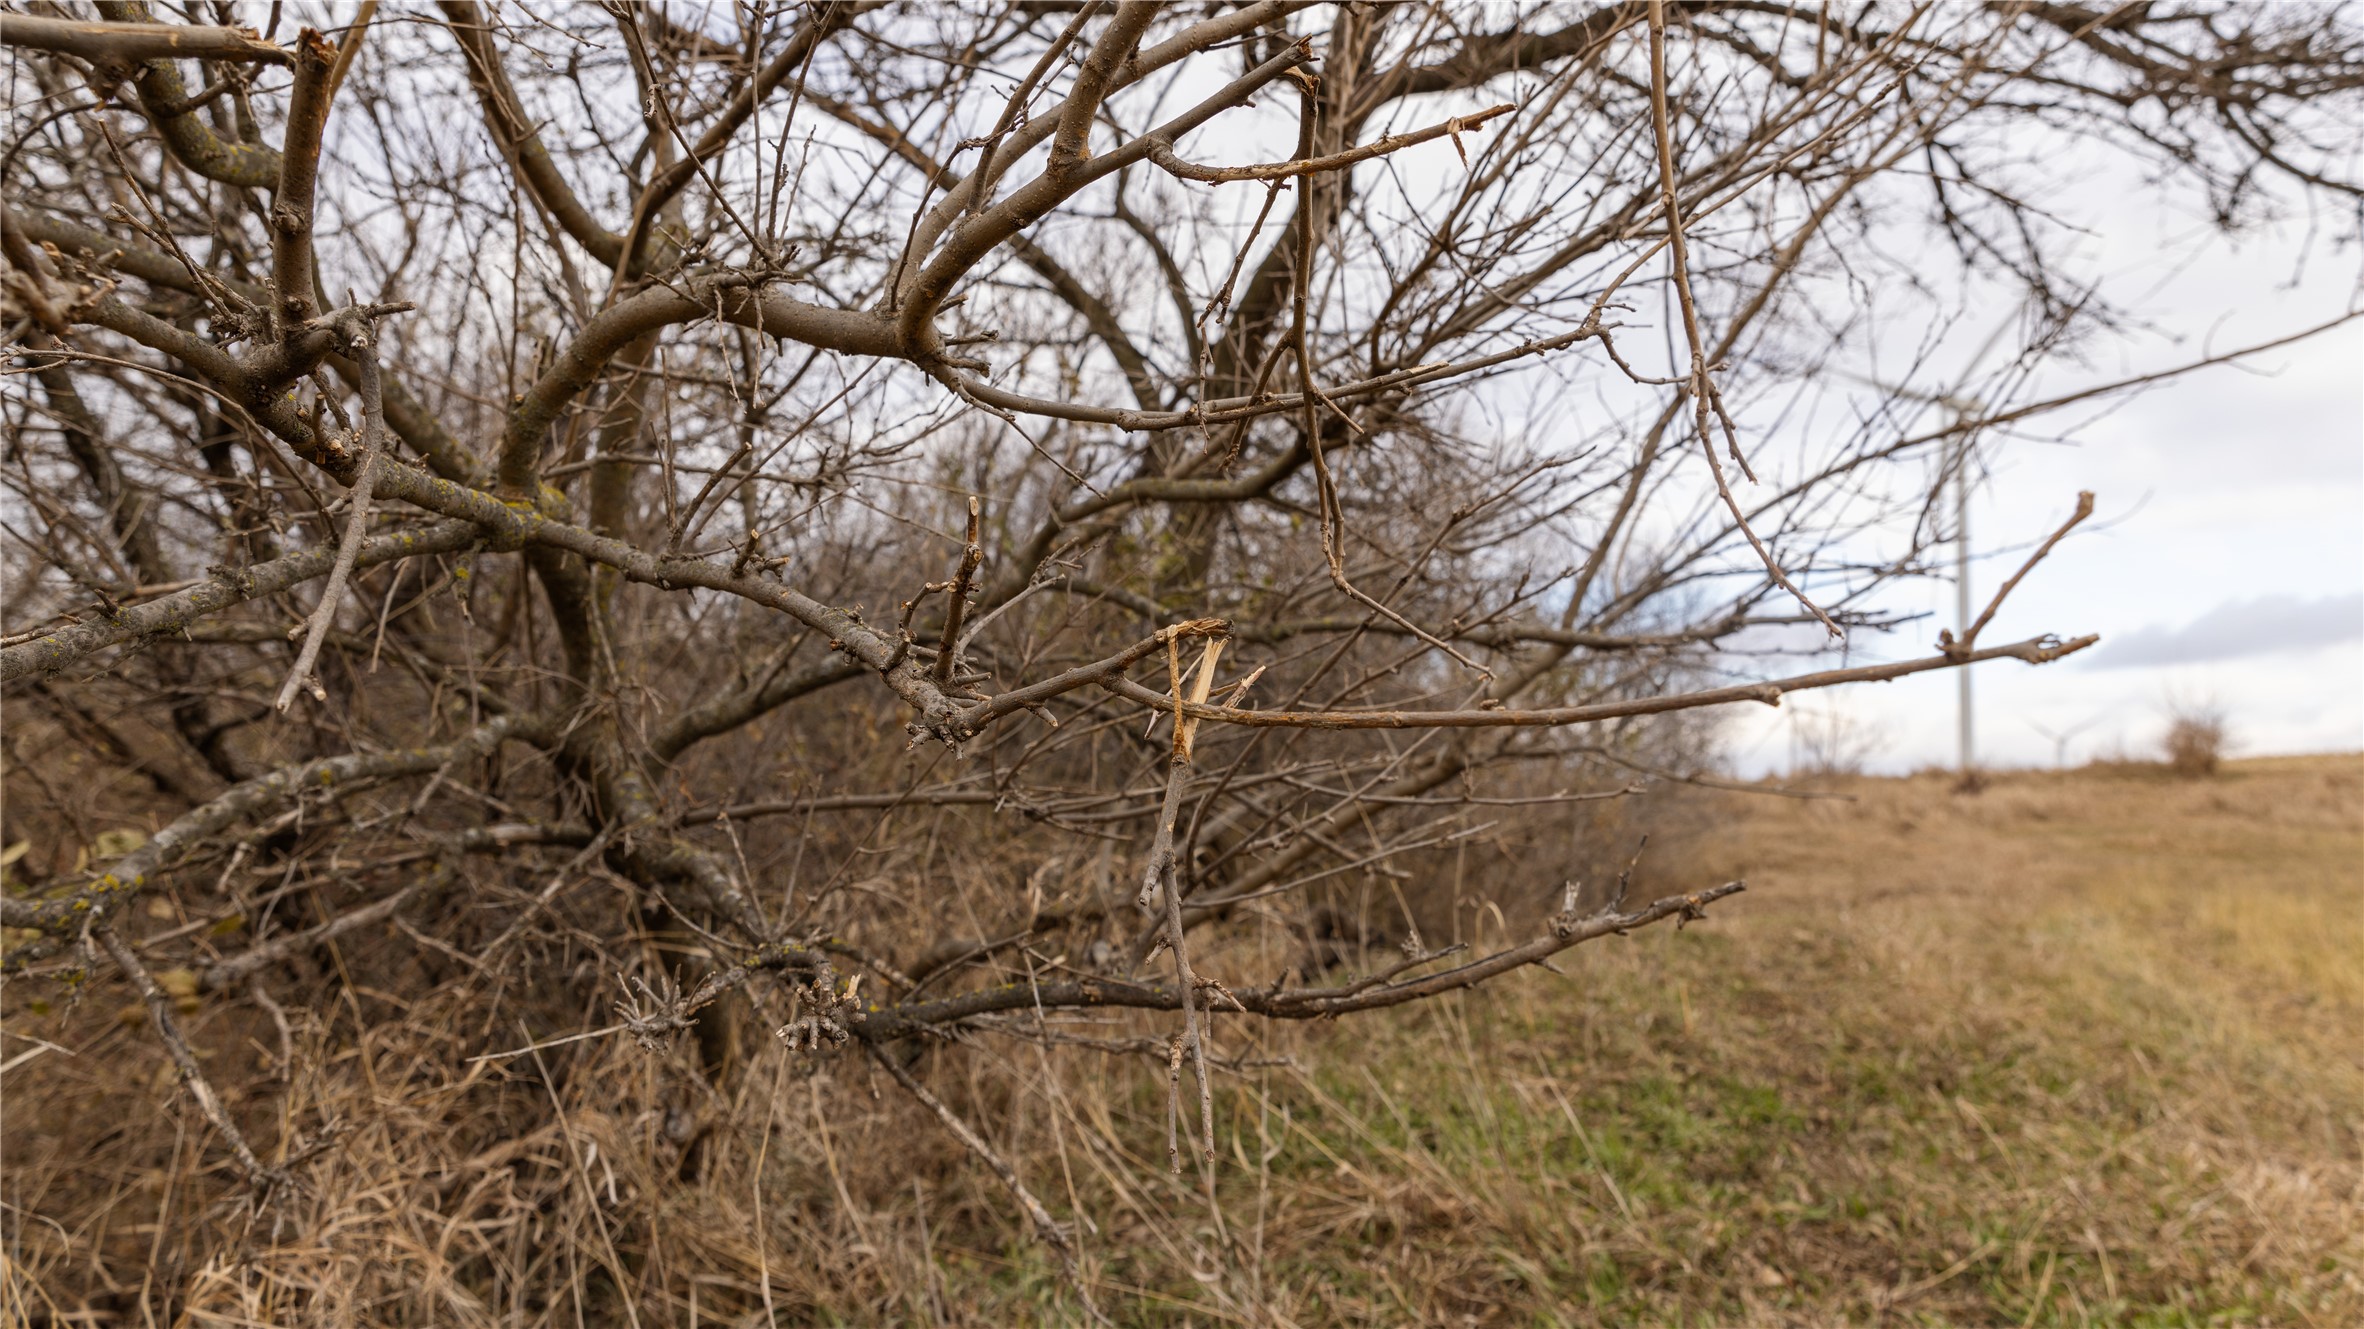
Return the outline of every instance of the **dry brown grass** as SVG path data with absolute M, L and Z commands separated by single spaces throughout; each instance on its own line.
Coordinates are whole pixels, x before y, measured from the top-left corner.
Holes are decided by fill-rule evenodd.
M 1575 951 L 1567 972 L 1383 1018 L 1224 1039 L 1240 1056 L 1293 1058 L 1224 1077 L 1212 1190 L 1165 1171 L 1162 1068 L 1139 1058 L 990 1040 L 927 1052 L 919 1073 L 989 1129 L 1058 1213 L 1075 1218 L 1095 1298 L 1120 1324 L 2349 1325 L 2364 1322 L 2364 969 L 2364 758 L 2235 762 L 2205 785 L 2138 770 L 2006 776 L 1967 799 L 1938 777 L 1844 782 L 1852 801 L 1729 800 L 1715 836 L 1656 870 L 1697 880 L 1745 873 L 1752 891 L 1706 924 Z M 97 1008 L 11 1017 L 10 1030 L 70 1046 L 7 1071 L 8 1313 L 19 1324 L 82 1311 L 98 1323 L 471 1325 L 1079 1322 L 1082 1313 L 994 1184 L 855 1057 L 807 1065 L 765 1048 L 722 1090 L 709 1088 L 689 1047 L 654 1056 L 606 1039 L 494 1064 L 456 1055 L 604 1022 L 605 1012 L 445 1005 L 428 988 L 357 998 L 358 1010 L 290 1011 L 310 1073 L 245 1113 L 271 1140 L 342 1122 L 348 1133 L 303 1168 L 310 1193 L 260 1220 L 225 1202 L 228 1182 L 142 1031 Z M 271 1056 L 277 1033 L 240 1006 L 192 1018 L 219 1065 Z M 1269 973 L 1282 940 L 1244 930 L 1228 972 Z M 1092 1032 L 1117 1038 L 1154 1027 L 1130 1020 Z M 1492 935 L 1490 910 L 1453 916 Z

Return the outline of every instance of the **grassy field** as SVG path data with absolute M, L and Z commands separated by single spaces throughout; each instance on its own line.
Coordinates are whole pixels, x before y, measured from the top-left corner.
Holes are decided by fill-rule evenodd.
M 1147 1220 L 1104 1222 L 1094 1273 L 1198 1307 L 1177 1319 L 1390 1324 L 2364 1325 L 2364 758 L 2245 761 L 2204 782 L 2139 768 L 2004 776 L 1978 797 L 1955 795 L 1944 777 L 1845 782 L 1850 801 L 1734 798 L 1697 864 L 1704 876 L 1745 875 L 1751 891 L 1706 924 L 1576 951 L 1567 971 L 1369 1027 L 1324 1029 L 1295 1049 L 1302 1069 L 1263 1071 L 1227 1096 L 1228 1136 L 1245 1144 L 1216 1182 L 1225 1235 L 1208 1212 L 1196 1244 L 1233 1252 L 1194 1286 L 1175 1275 L 1185 1252 Z M 950 1259 L 950 1304 L 991 1304 L 1008 1291 L 991 1262 Z
M 2248 761 L 2192 782 L 2140 767 L 2007 776 L 1969 797 L 1940 777 L 1839 782 L 1818 800 L 1717 795 L 1693 844 L 1652 856 L 1659 881 L 1750 883 L 1702 924 L 1602 941 L 1479 993 L 1338 1024 L 1224 1032 L 1240 1067 L 1218 1079 L 1217 1167 L 1168 1172 L 1163 1062 L 986 1039 L 927 1058 L 923 1078 L 992 1133 L 1058 1217 L 1076 1222 L 1083 1278 L 1118 1324 L 1734 1326 L 2357 1326 L 2364 1312 L 2364 756 Z M 305 1026 L 323 1068 L 252 1110 L 272 1140 L 313 1119 L 349 1123 L 284 1227 L 229 1212 L 221 1179 L 193 1169 L 204 1140 L 138 1030 L 95 1013 L 31 1029 L 82 1050 L 36 1062 L 38 1092 L 11 1082 L 18 1144 L 6 1307 L 34 1322 L 156 1324 L 655 1325 L 1080 1323 L 1083 1310 L 991 1178 L 858 1057 L 796 1059 L 767 1047 L 722 1095 L 687 1076 L 687 1049 L 652 1057 L 617 1039 L 553 1049 L 547 1078 L 464 1060 L 454 1045 L 507 1046 L 502 1013 L 376 994 L 401 1018 L 326 1013 Z M 194 1024 L 225 1067 L 270 1036 L 210 1007 Z M 1217 955 L 1229 972 L 1272 972 L 1276 960 Z M 685 1147 L 671 1122 L 706 1122 Z

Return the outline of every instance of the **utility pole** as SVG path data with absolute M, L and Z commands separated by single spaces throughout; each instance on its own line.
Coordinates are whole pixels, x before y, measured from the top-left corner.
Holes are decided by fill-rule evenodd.
M 1969 509 L 1971 487 L 1971 445 L 1976 431 L 1969 423 L 1984 418 L 1987 404 L 1966 392 L 1972 376 L 2016 320 L 2015 314 L 2001 321 L 1978 349 L 1953 391 L 1933 393 L 1918 391 L 1845 370 L 1839 372 L 1893 397 L 1934 405 L 1948 414 L 1953 440 L 1947 466 L 1954 487 L 1956 619 L 1956 640 L 1966 638 L 1974 612 L 1971 594 Z M 1970 792 L 1978 787 L 1975 747 L 1975 718 L 1971 668 L 1955 669 L 1958 693 L 1958 775 L 1960 788 Z
M 1957 627 L 1956 640 L 1966 640 L 1973 612 L 1970 579 L 1969 488 L 1969 433 L 1958 432 L 1955 445 L 1954 476 L 1956 531 L 1955 551 Z M 1958 719 L 1959 779 L 1965 788 L 1976 784 L 1974 711 L 1971 668 L 1955 669 L 1959 696 Z M 1961 407 L 1954 404 L 1955 425 L 1959 426 L 1963 417 Z

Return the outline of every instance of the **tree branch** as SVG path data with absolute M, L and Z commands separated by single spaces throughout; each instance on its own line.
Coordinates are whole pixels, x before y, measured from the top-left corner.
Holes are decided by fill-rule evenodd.
M 34 640 L 0 650 L 0 682 L 51 674 L 98 649 L 146 637 L 181 631 L 197 621 L 237 605 L 279 593 L 329 571 L 341 552 L 335 547 L 320 547 L 239 569 L 215 569 L 206 583 L 121 610 L 103 619 L 62 628 Z M 408 558 L 461 552 L 483 543 L 487 535 L 476 522 L 461 520 L 367 538 L 355 553 L 352 566 L 357 571 Z
M 129 64 L 154 60 L 194 59 L 284 65 L 293 63 L 289 52 L 243 28 L 135 22 L 89 22 L 8 12 L 0 15 L 0 45 L 50 51 L 74 56 L 98 64 Z
M 280 174 L 279 152 L 262 145 L 222 140 L 194 112 L 176 63 L 170 58 L 152 59 L 140 65 L 133 81 L 141 105 L 175 159 L 200 175 L 231 185 L 268 189 L 276 184 Z M 101 15 L 114 22 L 146 29 L 164 25 L 152 24 L 146 0 L 97 0 Z
M 2101 638 L 2090 635 L 2067 640 L 2046 636 L 2008 645 L 1892 663 L 1821 671 L 1773 681 L 1556 708 L 1430 711 L 1344 710 L 1302 712 L 1245 710 L 1222 706 L 1185 704 L 1180 711 L 1188 717 L 1250 727 L 1337 730 L 1386 730 L 1456 728 L 1554 727 L 1751 701 L 1776 706 L 1785 694 L 1860 682 L 1879 682 L 1995 659 L 2016 659 L 2033 664 L 2045 664 L 2093 645 Z M 1093 681 L 1138 703 L 1170 711 L 1173 704 L 1159 694 L 1112 673 Z

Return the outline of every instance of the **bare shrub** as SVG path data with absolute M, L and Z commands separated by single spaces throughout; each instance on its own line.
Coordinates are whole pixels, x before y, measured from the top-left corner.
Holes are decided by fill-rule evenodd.
M 1935 428 L 1914 404 L 1941 374 L 1866 400 L 1828 373 L 1993 299 L 2032 311 L 2001 349 L 2022 366 L 2121 327 L 2025 144 L 2136 154 L 2237 223 L 2266 179 L 2339 194 L 2343 164 L 2287 155 L 2353 114 L 2364 43 L 2345 14 L 2204 1 L 2200 13 L 1925 5 L 1819 24 L 1764 5 L 1005 5 L 207 6 L 198 25 L 133 0 L 0 16 L 13 107 L 4 225 L 7 841 L 6 1019 L 57 1048 L 9 1072 L 9 1268 L 71 1315 L 257 1323 L 768 1322 L 775 1313 L 935 1319 L 906 1269 L 948 1225 L 1074 1291 L 1148 1243 L 1209 1276 L 1207 1317 L 1251 1319 L 1231 1225 L 1176 1176 L 1256 1147 L 1215 1111 L 1215 1085 L 1287 1029 L 1466 992 L 1595 940 L 1695 919 L 1741 890 L 1641 837 L 1683 821 L 1709 709 L 1999 660 L 2047 664 L 2093 638 L 1980 639 L 1992 615 L 1882 664 L 1820 659 L 1838 635 L 1896 627 L 1880 596 L 1927 565 L 1933 461 L 1969 436 L 2128 385 L 2092 383 Z M 871 1232 L 865 1198 L 918 1181 L 940 1227 Z M 1068 1183 L 1088 1165 L 1127 1199 L 1103 1229 Z
M 2207 778 L 2217 773 L 2228 739 L 2227 715 L 2217 702 L 2204 701 L 2179 701 L 2171 705 L 2162 747 L 2168 767 L 2177 775 L 2188 778 Z
M 1862 775 L 1893 740 L 1884 725 L 1837 707 L 1808 708 L 1802 706 L 1793 710 L 1790 719 L 1793 774 L 1814 777 L 1849 777 Z

